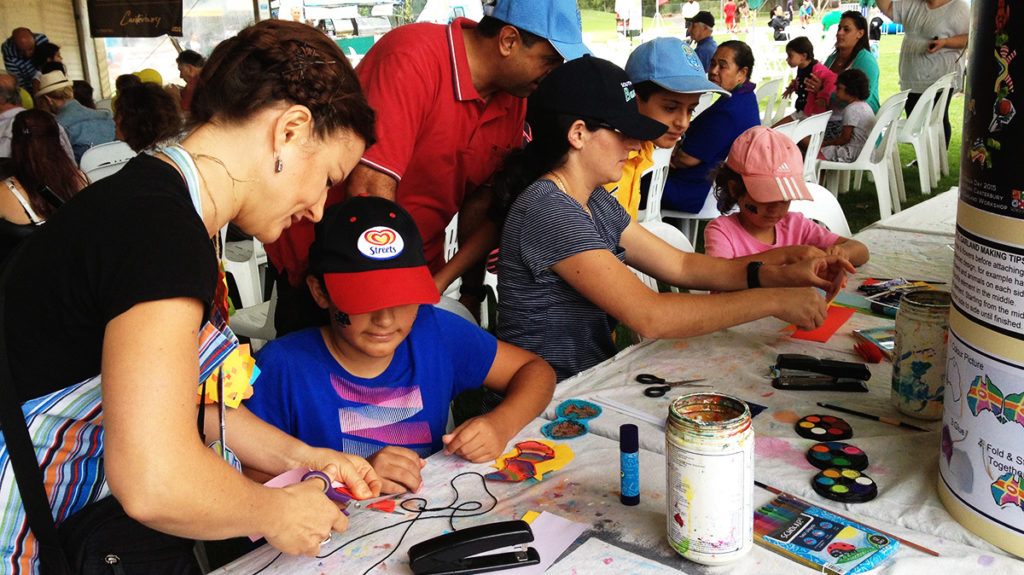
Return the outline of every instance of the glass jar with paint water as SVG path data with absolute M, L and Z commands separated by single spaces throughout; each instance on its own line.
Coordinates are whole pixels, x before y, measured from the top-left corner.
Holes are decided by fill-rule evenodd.
M 710 565 L 725 563 L 740 557 L 749 551 L 753 544 L 753 480 L 754 437 L 749 407 L 741 400 L 728 395 L 711 393 L 695 393 L 678 397 L 670 404 L 666 428 L 666 475 L 667 535 L 669 543 L 678 553 L 695 562 Z
M 901 299 L 895 322 L 895 333 L 892 365 L 892 401 L 898 410 L 913 417 L 930 420 L 940 419 L 942 415 L 946 367 L 946 350 L 948 341 L 949 313 L 951 298 L 949 292 L 934 290 L 919 290 L 906 293 Z

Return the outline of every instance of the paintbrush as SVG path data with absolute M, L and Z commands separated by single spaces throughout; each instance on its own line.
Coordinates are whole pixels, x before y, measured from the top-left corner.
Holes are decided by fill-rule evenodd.
M 858 521 L 827 508 L 827 511 L 839 517 L 855 523 L 860 523 L 886 536 L 896 540 L 908 546 L 936 557 L 940 556 L 939 553 L 927 548 L 882 530 L 869 525 L 861 521 Z M 754 484 L 759 487 L 775 494 L 784 496 L 810 506 L 820 507 L 821 506 L 812 504 L 800 498 L 776 488 L 755 480 Z

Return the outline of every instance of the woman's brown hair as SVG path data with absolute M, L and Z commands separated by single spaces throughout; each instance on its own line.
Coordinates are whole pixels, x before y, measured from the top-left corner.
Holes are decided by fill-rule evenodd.
M 306 24 L 283 20 L 266 20 L 244 29 L 234 37 L 220 43 L 209 57 L 200 76 L 190 109 L 192 123 L 199 124 L 216 119 L 231 122 L 242 122 L 262 110 L 281 102 L 306 106 L 313 114 L 315 135 L 322 138 L 342 129 L 350 129 L 363 139 L 368 147 L 375 142 L 374 113 L 363 95 L 358 79 L 346 57 L 336 43 L 318 30 Z
M 28 199 L 34 212 L 46 219 L 56 210 L 38 191 L 43 185 L 47 186 L 65 203 L 88 183 L 61 144 L 59 128 L 53 115 L 37 109 L 22 111 L 14 117 L 12 128 L 11 152 L 14 165 L 14 176 L 28 194 Z

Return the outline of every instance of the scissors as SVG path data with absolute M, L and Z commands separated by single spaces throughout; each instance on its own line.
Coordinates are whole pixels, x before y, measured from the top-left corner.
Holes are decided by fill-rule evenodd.
M 709 385 L 691 385 L 694 383 L 703 381 L 707 378 L 694 378 L 672 382 L 668 382 L 663 378 L 647 373 L 643 373 L 636 376 L 636 381 L 648 387 L 644 389 L 643 394 L 648 397 L 656 398 L 664 396 L 672 387 L 686 385 L 693 387 L 712 387 Z

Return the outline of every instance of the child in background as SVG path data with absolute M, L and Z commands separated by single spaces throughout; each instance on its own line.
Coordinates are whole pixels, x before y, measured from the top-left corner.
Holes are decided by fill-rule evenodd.
M 270 342 L 259 355 L 259 391 L 245 403 L 255 415 L 309 444 L 365 456 L 383 481 L 383 493 L 418 490 L 425 457 L 443 448 L 473 462 L 491 461 L 503 453 L 508 441 L 545 408 L 553 393 L 555 378 L 552 368 L 535 354 L 496 340 L 492 335 L 456 315 L 432 306 L 440 299 L 424 258 L 418 228 L 408 213 L 397 204 L 383 198 L 359 196 L 329 208 L 316 228 L 316 239 L 310 250 L 310 273 L 306 280 L 317 303 L 330 312 L 330 325 L 300 331 Z M 482 386 L 504 394 L 506 398 L 490 413 L 468 420 L 445 435 L 450 401 L 462 391 Z
M 794 113 L 779 122 L 781 124 L 801 120 L 810 116 L 831 110 L 829 101 L 835 88 L 836 74 L 818 61 L 814 59 L 813 45 L 807 37 L 801 36 L 788 42 L 786 48 L 788 65 L 797 69 L 796 77 L 783 93 L 782 97 L 787 98 L 795 92 L 797 96 Z M 811 92 L 805 87 L 805 82 L 812 74 L 822 81 L 822 87 L 816 92 Z
M 676 37 L 661 37 L 639 45 L 630 55 L 625 70 L 633 84 L 640 113 L 668 126 L 668 130 L 658 139 L 641 143 L 640 151 L 630 153 L 619 181 L 605 185 L 635 221 L 637 217 L 641 200 L 641 175 L 654 163 L 652 157 L 655 146 L 672 149 L 689 128 L 691 118 L 703 92 L 716 92 L 728 98 L 729 93 L 709 80 L 697 55 L 689 45 Z
M 719 208 L 724 215 L 738 205 L 738 213 L 721 216 L 711 221 L 705 229 L 705 251 L 710 256 L 785 265 L 826 254 L 846 257 L 855 267 L 864 264 L 869 258 L 868 248 L 860 242 L 837 235 L 799 213 L 789 211 L 790 200 L 812 200 L 811 195 L 802 179 L 803 163 L 799 149 L 789 138 L 769 128 L 758 126 L 745 131 L 732 145 L 727 161 L 717 170 L 715 182 Z
M 801 25 L 805 26 L 809 24 L 815 11 L 814 5 L 811 0 L 803 0 L 803 4 L 801 5 L 800 12 Z
M 870 87 L 868 78 L 860 69 L 850 68 L 839 74 L 836 83 L 836 99 L 846 104 L 843 111 L 841 123 L 830 123 L 826 130 L 826 140 L 822 142 L 820 157 L 829 161 L 851 162 L 857 158 L 865 144 L 868 135 L 874 126 L 876 117 L 869 104 L 865 101 L 870 95 Z

